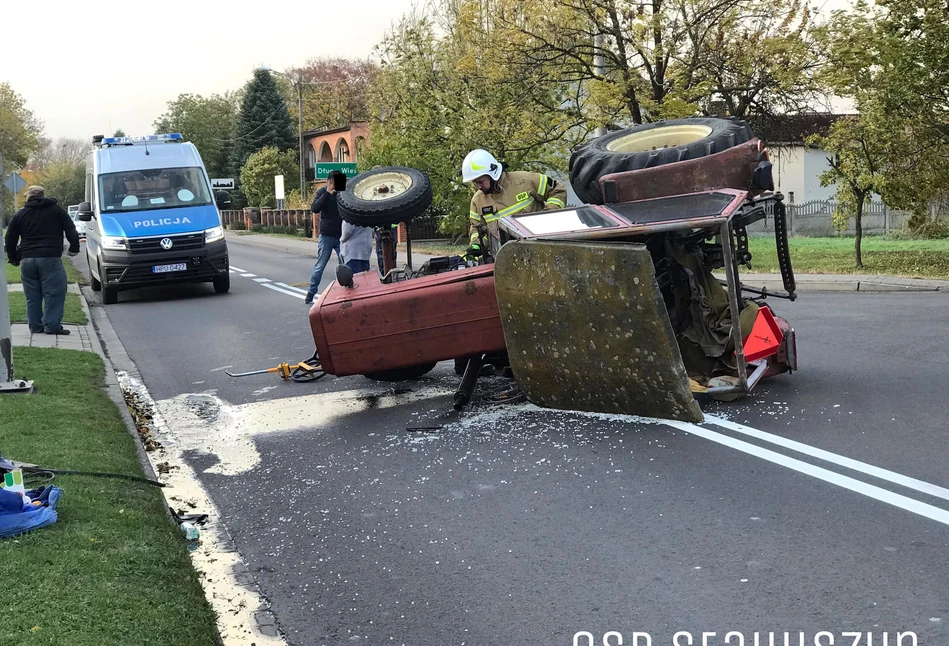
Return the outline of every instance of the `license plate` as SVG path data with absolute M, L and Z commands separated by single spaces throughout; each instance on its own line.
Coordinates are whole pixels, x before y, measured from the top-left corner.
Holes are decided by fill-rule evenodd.
M 154 265 L 152 269 L 153 273 L 163 273 L 180 271 L 184 271 L 188 268 L 186 263 L 177 263 L 175 264 L 161 265 L 155 266 Z

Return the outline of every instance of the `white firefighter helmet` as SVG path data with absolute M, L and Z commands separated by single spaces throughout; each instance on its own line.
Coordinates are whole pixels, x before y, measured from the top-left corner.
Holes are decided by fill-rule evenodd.
M 485 150 L 481 149 L 475 149 L 468 153 L 462 163 L 462 177 L 465 182 L 471 182 L 482 176 L 487 175 L 496 181 L 500 178 L 502 171 L 502 166 L 492 154 Z

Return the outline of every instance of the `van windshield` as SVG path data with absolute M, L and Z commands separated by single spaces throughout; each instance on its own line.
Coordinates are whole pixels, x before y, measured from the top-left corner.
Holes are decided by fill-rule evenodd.
M 185 167 L 183 168 L 167 168 L 125 171 L 101 175 L 99 179 L 99 196 L 100 210 L 114 212 L 149 210 L 207 205 L 212 203 L 203 172 L 199 167 Z

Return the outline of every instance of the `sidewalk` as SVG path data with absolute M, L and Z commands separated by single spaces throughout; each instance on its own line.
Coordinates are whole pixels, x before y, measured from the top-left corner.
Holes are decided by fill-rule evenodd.
M 796 291 L 848 291 L 871 292 L 949 292 L 949 281 L 884 275 L 856 274 L 809 274 L 795 273 Z M 744 284 L 757 287 L 766 287 L 770 290 L 784 290 L 781 274 L 771 273 L 747 273 L 741 272 L 739 277 Z
M 860 274 L 802 274 L 794 274 L 798 291 L 918 292 L 949 292 L 949 281 L 882 275 Z M 296 255 L 316 257 L 316 240 L 296 239 L 256 234 L 243 235 L 227 232 L 226 237 L 229 244 L 243 244 L 276 250 Z M 745 285 L 757 287 L 766 287 L 770 290 L 784 290 L 783 283 L 779 273 L 747 273 L 741 272 L 740 277 Z M 413 263 L 416 267 L 432 256 L 423 254 L 413 253 Z M 399 265 L 406 262 L 405 252 L 399 251 Z M 722 274 L 716 272 L 716 277 L 723 278 Z M 375 257 L 370 261 L 375 267 Z
M 83 298 L 82 303 L 89 323 L 85 325 L 72 325 L 66 324 L 62 326 L 71 333 L 66 336 L 41 333 L 34 334 L 30 331 L 27 323 L 11 323 L 11 341 L 13 346 L 53 348 L 51 347 L 92 352 L 96 352 L 91 340 L 91 335 L 95 334 L 87 304 Z M 23 292 L 21 283 L 8 284 L 8 293 Z M 69 284 L 67 290 L 72 293 L 82 295 L 78 284 Z

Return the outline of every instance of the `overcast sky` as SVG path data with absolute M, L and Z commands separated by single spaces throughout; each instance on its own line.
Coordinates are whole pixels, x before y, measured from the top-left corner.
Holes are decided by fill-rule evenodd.
M 260 64 L 282 71 L 319 56 L 367 57 L 392 23 L 413 7 L 413 0 L 346 0 L 342 2 L 273 0 L 258 3 L 199 0 L 162 0 L 153 3 L 134 0 L 46 0 L 27 12 L 22 3 L 3 24 L 0 82 L 7 81 L 45 125 L 46 136 L 88 139 L 94 134 L 110 134 L 119 127 L 129 134 L 151 134 L 153 121 L 163 112 L 167 102 L 181 93 L 212 94 L 241 88 Z M 25 21 L 28 13 L 33 15 L 33 22 Z
M 163 112 L 167 102 L 181 93 L 212 94 L 241 88 L 260 64 L 282 71 L 319 56 L 367 57 L 389 27 L 420 0 L 346 0 L 342 2 L 273 0 L 260 3 L 199 0 L 164 0 L 146 3 L 135 0 L 45 0 L 29 11 L 33 21 L 27 22 L 23 4 L 4 19 L 2 42 L 4 55 L 0 63 L 0 80 L 9 82 L 45 126 L 45 136 L 88 139 L 94 134 L 110 134 L 119 127 L 129 134 L 151 134 L 153 121 Z M 826 8 L 841 8 L 850 5 L 850 0 L 818 0 Z

